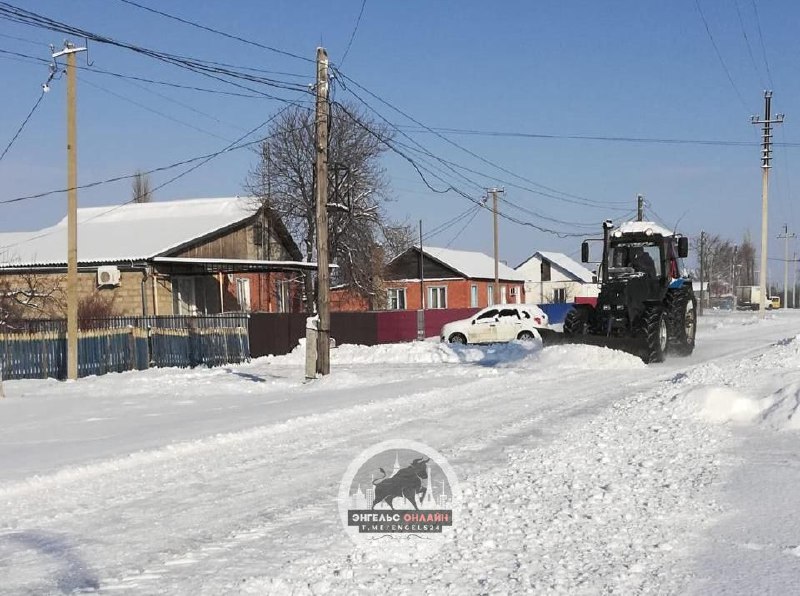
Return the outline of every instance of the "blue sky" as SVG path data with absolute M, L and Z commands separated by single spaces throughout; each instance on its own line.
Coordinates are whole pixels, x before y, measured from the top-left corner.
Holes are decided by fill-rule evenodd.
M 796 63 L 800 45 L 795 29 L 800 9 L 794 2 L 753 0 L 698 1 L 725 66 L 721 64 L 694 0 L 642 1 L 390 2 L 368 1 L 342 71 L 362 86 L 430 127 L 556 135 L 742 141 L 752 146 L 643 143 L 447 134 L 449 140 L 507 170 L 503 172 L 418 127 L 386 106 L 370 99 L 371 105 L 435 155 L 475 171 L 453 185 L 479 200 L 482 186 L 506 186 L 501 210 L 519 219 L 562 232 L 583 233 L 607 217 L 617 219 L 635 207 L 635 194 L 643 193 L 659 219 L 692 235 L 703 229 L 738 241 L 747 229 L 759 242 L 761 181 L 757 130 L 748 119 L 762 111 L 764 87 L 774 89 L 774 109 L 787 115 L 774 140 L 799 143 L 800 99 Z M 79 82 L 79 182 L 84 183 L 155 167 L 218 150 L 280 109 L 282 104 L 268 99 L 238 98 L 156 86 L 82 71 Z M 274 77 L 304 84 L 313 82 L 314 64 L 215 36 L 113 0 L 25 1 L 25 8 L 103 35 L 176 54 L 287 73 Z M 325 45 L 333 62 L 340 63 L 361 7 L 361 0 L 329 2 L 140 0 L 144 4 L 313 60 L 316 46 Z M 57 80 L 15 145 L 0 163 L 3 199 L 65 187 L 65 79 Z M 431 193 L 404 159 L 388 154 L 385 161 L 395 199 L 387 208 L 393 218 L 432 228 L 471 207 L 463 196 Z M 156 193 L 156 199 L 239 195 L 254 154 L 243 150 L 220 157 Z M 0 144 L 5 145 L 35 101 L 48 67 L 0 55 L 5 94 L 0 120 Z M 181 84 L 224 89 L 220 83 L 121 49 L 91 42 L 89 56 L 94 68 Z M 784 223 L 797 230 L 793 194 L 800 186 L 792 172 L 800 160 L 799 147 L 775 147 L 770 197 L 770 236 L 777 236 Z M 501 220 L 501 257 L 513 266 L 537 250 L 557 250 L 577 255 L 580 238 L 565 238 Z M 0 231 L 37 229 L 58 221 L 66 212 L 64 194 L 0 207 Z M 48 58 L 50 43 L 60 46 L 65 36 L 0 20 L 0 49 Z M 465 229 L 459 223 L 431 239 L 429 243 L 492 252 L 491 215 L 482 210 Z M 116 204 L 130 198 L 128 181 L 80 191 L 82 206 Z M 530 192 L 537 183 L 557 190 L 556 198 Z M 569 202 L 569 194 L 602 203 L 601 207 Z M 770 256 L 782 257 L 783 246 L 773 239 Z M 181 170 L 153 175 L 156 186 Z M 554 224 L 513 205 L 565 222 Z M 782 264 L 773 262 L 771 275 L 782 274 Z M 297 92 L 278 91 L 283 97 L 297 99 Z M 337 99 L 348 99 L 348 91 L 338 88 Z

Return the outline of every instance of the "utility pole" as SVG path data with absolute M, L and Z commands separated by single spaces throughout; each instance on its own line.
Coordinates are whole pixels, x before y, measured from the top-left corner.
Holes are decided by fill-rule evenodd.
M 731 264 L 731 292 L 733 295 L 733 309 L 736 310 L 737 303 L 736 284 L 737 281 L 736 276 L 737 261 L 738 245 L 733 245 L 733 256 Z
M 765 105 L 764 110 L 764 118 L 760 119 L 756 116 L 751 117 L 751 124 L 762 124 L 762 215 L 760 269 L 759 282 L 761 296 L 760 315 L 765 318 L 766 314 L 765 306 L 767 295 L 767 256 L 768 234 L 768 189 L 769 171 L 771 164 L 772 125 L 782 123 L 784 119 L 784 114 L 777 114 L 773 120 L 771 114 L 771 105 L 772 91 L 766 90 L 764 94 Z
M 777 239 L 784 239 L 785 243 L 784 260 L 784 287 L 783 304 L 784 308 L 788 308 L 788 268 L 789 264 L 788 255 L 788 244 L 790 238 L 795 238 L 797 234 L 788 232 L 788 225 L 784 223 L 783 233 L 777 236 Z
M 328 214 L 327 210 L 328 198 L 328 123 L 329 113 L 328 92 L 329 88 L 328 73 L 328 57 L 325 49 L 318 46 L 316 58 L 317 71 L 316 88 L 316 136 L 315 140 L 316 158 L 315 163 L 316 185 L 316 217 L 318 280 L 317 313 L 319 320 L 318 326 L 316 374 L 326 375 L 330 373 L 330 280 L 328 242 Z
M 423 240 L 422 228 L 423 224 L 421 218 L 419 221 L 419 269 L 420 283 L 419 287 L 420 297 L 420 309 L 418 319 L 418 340 L 425 340 L 425 331 L 425 305 L 424 282 L 424 263 Z
M 67 172 L 68 179 L 67 216 L 67 234 L 68 238 L 67 257 L 67 379 L 76 381 L 78 377 L 78 292 L 77 227 L 77 148 L 76 107 L 76 54 L 87 49 L 83 47 L 77 47 L 66 41 L 61 51 L 52 53 L 53 60 L 66 55 L 67 65 Z
M 704 306 L 704 262 L 705 240 L 705 233 L 701 229 L 700 240 L 700 290 L 699 311 L 699 315 L 703 316 Z
M 796 288 L 797 280 L 796 282 L 797 266 L 797 254 L 796 251 L 793 255 L 793 261 L 792 259 L 793 267 L 793 274 L 792 297 L 792 308 L 797 308 L 796 297 Z
M 644 213 L 644 198 L 642 194 L 637 194 L 637 221 L 643 221 Z
M 505 193 L 504 189 L 491 188 L 493 189 L 488 189 L 488 193 L 492 195 L 493 201 L 493 233 L 494 255 L 494 279 L 493 300 L 495 304 L 499 304 L 500 299 L 499 278 L 499 244 L 498 221 L 498 193 Z

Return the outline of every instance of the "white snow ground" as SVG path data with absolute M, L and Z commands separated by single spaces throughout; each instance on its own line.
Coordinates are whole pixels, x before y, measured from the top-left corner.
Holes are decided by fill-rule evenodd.
M 39 594 L 85 592 L 145 594 L 558 593 L 793 593 L 800 579 L 800 513 L 796 506 L 800 485 L 800 413 L 800 313 L 778 312 L 763 321 L 752 315 L 712 313 L 702 318 L 695 355 L 648 367 L 630 355 L 588 346 L 533 347 L 519 344 L 455 350 L 430 342 L 374 347 L 342 346 L 333 351 L 333 375 L 304 385 L 301 352 L 220 369 L 167 369 L 109 375 L 66 384 L 49 381 L 5 382 L 7 399 L 0 401 L 0 594 Z M 426 442 L 449 458 L 466 496 L 466 511 L 455 539 L 430 560 L 394 565 L 354 550 L 339 524 L 336 497 L 342 474 L 358 452 L 390 437 Z

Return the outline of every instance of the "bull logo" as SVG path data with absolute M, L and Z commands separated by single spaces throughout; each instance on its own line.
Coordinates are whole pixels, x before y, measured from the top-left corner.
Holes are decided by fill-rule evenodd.
M 423 483 L 428 479 L 427 465 L 431 458 L 415 458 L 410 465 L 397 471 L 394 475 L 388 478 L 384 468 L 379 468 L 384 478 L 372 482 L 375 487 L 375 497 L 371 506 L 372 510 L 381 502 L 388 504 L 390 508 L 394 510 L 393 500 L 397 498 L 403 498 L 414 506 L 414 510 L 419 510 L 416 497 L 420 494 L 420 503 L 424 501 L 427 490 Z

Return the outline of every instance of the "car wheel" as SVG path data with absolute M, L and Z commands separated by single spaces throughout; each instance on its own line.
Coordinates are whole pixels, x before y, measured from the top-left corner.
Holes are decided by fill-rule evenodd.
M 531 341 L 535 340 L 535 336 L 532 332 L 528 331 L 523 331 L 518 334 L 517 339 L 521 341 Z
M 459 333 L 452 333 L 448 339 L 449 343 L 458 344 L 466 344 L 467 342 L 466 338 L 463 334 Z

